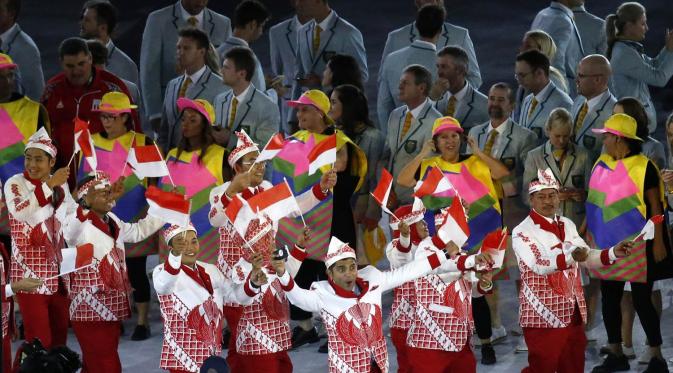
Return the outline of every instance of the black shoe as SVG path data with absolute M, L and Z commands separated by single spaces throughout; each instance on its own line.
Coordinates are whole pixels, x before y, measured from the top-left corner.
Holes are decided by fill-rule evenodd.
M 315 343 L 319 341 L 319 337 L 315 328 L 312 328 L 308 331 L 303 330 L 301 327 L 297 327 L 293 330 L 292 343 L 292 349 L 297 348 L 304 345 L 308 343 Z
M 224 330 L 223 332 L 221 344 L 222 349 L 224 350 L 228 349 L 229 344 L 231 336 L 231 332 L 228 330 Z
M 649 362 L 646 369 L 642 372 L 645 373 L 667 373 L 669 372 L 668 367 L 666 361 L 662 360 L 657 357 L 653 357 Z
M 592 369 L 592 373 L 605 373 L 621 371 L 628 371 L 630 368 L 628 360 L 625 355 L 618 356 L 613 353 L 608 353 L 605 359 L 601 365 L 596 366 Z
M 486 365 L 492 365 L 496 363 L 496 357 L 494 349 L 492 345 L 493 344 L 487 343 L 489 344 L 483 344 L 481 347 L 481 364 Z
M 327 341 L 319 347 L 318 352 L 321 353 L 328 353 L 328 341 Z
M 131 337 L 131 340 L 136 341 L 140 341 L 148 339 L 151 335 L 149 327 L 144 325 L 137 325 Z

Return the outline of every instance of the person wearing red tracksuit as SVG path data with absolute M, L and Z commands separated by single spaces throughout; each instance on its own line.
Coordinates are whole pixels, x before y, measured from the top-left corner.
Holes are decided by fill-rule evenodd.
M 92 66 L 91 54 L 84 39 L 74 37 L 64 40 L 59 47 L 60 60 L 63 71 L 50 79 L 46 85 L 41 101 L 47 110 L 51 125 L 51 131 L 58 148 L 58 155 L 56 161 L 57 167 L 62 167 L 67 165 L 73 153 L 74 145 L 74 120 L 78 118 L 90 123 L 89 129 L 92 134 L 103 130 L 99 115 L 95 112 L 104 94 L 113 91 L 119 91 L 131 97 L 127 87 L 123 81 L 111 73 Z M 142 133 L 138 114 L 134 111 L 132 117 L 136 132 Z M 75 176 L 73 171 L 68 183 L 72 189 L 75 185 Z M 75 169 L 77 162 L 73 162 L 71 171 Z

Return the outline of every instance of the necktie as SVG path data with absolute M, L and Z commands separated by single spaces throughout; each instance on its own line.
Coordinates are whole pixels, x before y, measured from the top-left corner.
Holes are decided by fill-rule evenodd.
M 409 110 L 406 114 L 405 119 L 400 136 L 400 140 L 404 139 L 404 138 L 406 134 L 410 128 L 413 117 L 413 116 Z
M 231 128 L 233 128 L 234 123 L 236 115 L 238 102 L 237 98 L 234 97 L 232 101 L 230 111 L 230 115 L 228 127 Z
M 586 101 L 582 106 L 580 110 L 576 119 L 574 129 L 575 138 L 577 141 L 579 133 L 579 132 L 583 125 L 584 120 L 588 112 L 588 105 Z
M 452 95 L 449 99 L 447 104 L 446 115 L 449 116 L 454 116 L 455 111 L 456 107 L 457 99 Z
M 192 81 L 190 77 L 187 77 L 183 82 L 180 88 L 179 93 L 179 97 L 184 97 L 188 88 L 192 83 Z
M 196 17 L 192 16 L 188 18 L 187 22 L 193 27 L 197 27 L 198 21 Z
M 495 141 L 498 135 L 498 132 L 494 129 L 490 131 L 490 132 L 483 150 L 485 154 L 489 155 L 489 157 L 492 153 L 493 147 L 495 143 Z
M 565 150 L 563 149 L 555 149 L 557 150 L 553 150 L 553 156 L 558 166 L 559 171 L 561 171 L 561 173 L 563 169 L 563 165 L 565 157 Z
M 318 53 L 320 45 L 320 35 L 322 31 L 321 27 L 318 25 L 316 25 L 315 30 L 312 47 L 314 55 Z
M 538 104 L 538 102 L 536 98 L 534 96 L 533 99 L 532 99 L 528 114 L 528 118 L 529 120 L 531 116 Z

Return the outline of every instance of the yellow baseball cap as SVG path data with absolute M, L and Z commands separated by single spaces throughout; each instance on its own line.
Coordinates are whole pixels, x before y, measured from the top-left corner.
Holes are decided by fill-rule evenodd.
M 2 53 L 0 53 L 0 69 L 4 69 L 15 68 L 17 67 L 17 64 L 15 64 L 10 56 L 6 54 Z
M 114 91 L 116 92 L 109 92 L 103 95 L 100 105 L 96 111 L 101 112 L 116 114 L 126 113 L 130 113 L 132 109 L 136 109 L 137 106 L 131 104 L 128 96 L 124 93 Z
M 210 125 L 213 125 L 215 121 L 215 114 L 213 106 L 208 101 L 203 99 L 199 99 L 191 100 L 187 98 L 182 97 L 177 100 L 177 105 L 180 112 L 184 111 L 186 109 L 192 109 L 198 112 L 207 119 Z
M 636 136 L 637 130 L 637 121 L 632 117 L 626 114 L 621 113 L 617 113 L 608 118 L 605 122 L 603 128 L 597 129 L 592 129 L 592 132 L 601 134 L 610 133 L 620 137 L 622 137 L 642 141 L 644 140 Z
M 301 105 L 310 105 L 322 112 L 327 121 L 332 125 L 333 121 L 328 115 L 331 108 L 330 100 L 325 93 L 319 90 L 308 90 L 302 94 L 298 100 L 289 101 L 287 102 L 288 106 L 293 107 L 297 107 Z
M 433 125 L 432 132 L 433 137 L 438 134 L 445 131 L 454 131 L 460 133 L 464 132 L 464 131 L 457 119 L 450 116 L 444 116 L 446 117 L 441 117 L 435 120 Z

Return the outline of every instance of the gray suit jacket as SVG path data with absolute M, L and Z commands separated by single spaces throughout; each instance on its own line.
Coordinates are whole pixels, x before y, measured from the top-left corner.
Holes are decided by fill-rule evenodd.
M 182 19 L 179 1 L 174 4 L 150 13 L 148 17 L 142 39 L 140 58 L 140 86 L 146 111 L 150 119 L 157 117 L 161 114 L 163 100 L 168 82 L 180 74 L 176 71 L 175 56 L 179 30 L 188 26 L 187 22 Z M 206 8 L 203 15 L 203 30 L 209 37 L 211 43 L 217 47 L 231 35 L 230 19 L 224 16 Z
M 546 139 L 544 128 L 549 115 L 553 109 L 560 107 L 570 110 L 572 106 L 572 101 L 569 96 L 556 87 L 551 81 L 551 86 L 539 102 L 529 117 L 528 113 L 531 107 L 531 103 L 534 96 L 533 93 L 528 94 L 524 100 L 520 114 L 518 123 L 523 127 L 532 130 L 537 135 L 539 145 Z
M 136 84 L 128 80 L 122 79 L 125 84 L 130 92 L 131 98 L 133 103 L 138 106 L 137 113 L 138 111 L 138 116 L 141 122 L 141 126 L 143 133 L 150 138 L 154 140 L 155 136 L 154 132 L 147 118 L 141 99 L 140 90 Z
M 221 62 L 224 62 L 224 56 L 226 52 L 235 47 L 250 47 L 244 41 L 233 37 L 229 37 L 217 48 L 217 52 Z M 257 56 L 253 53 L 255 60 L 256 64 L 255 71 L 252 76 L 251 83 L 258 89 L 263 92 L 266 91 L 265 79 L 262 67 Z
M 115 46 L 113 42 L 110 42 L 108 49 L 108 60 L 106 65 L 106 69 L 120 78 L 131 82 L 137 85 L 139 80 L 139 74 L 137 65 L 132 59 L 121 50 Z M 137 103 L 141 101 L 133 101 Z
M 629 96 L 639 99 L 647 111 L 649 121 L 648 128 L 652 134 L 657 126 L 656 111 L 650 96 L 649 86 L 664 87 L 673 74 L 673 52 L 669 52 L 665 48 L 654 58 L 645 55 L 643 47 L 640 43 L 625 41 L 618 41 L 613 46 L 612 55 L 610 59 L 613 73 L 613 86 L 615 96 L 619 99 Z
M 574 21 L 580 35 L 585 55 L 596 54 L 605 54 L 607 49 L 607 38 L 604 19 L 602 19 L 586 11 L 584 5 L 580 5 L 572 8 L 574 15 Z
M 488 99 L 485 95 L 473 88 L 471 84 L 467 82 L 468 85 L 466 93 L 462 101 L 457 102 L 453 117 L 456 118 L 464 129 L 467 130 L 474 126 L 481 124 L 489 120 L 488 111 Z M 442 115 L 446 115 L 448 104 L 449 95 L 446 92 L 443 97 L 436 102 L 435 107 Z
M 179 121 L 180 114 L 176 104 L 179 95 L 179 91 L 185 78 L 184 74 L 169 81 L 165 95 L 162 113 L 161 124 L 158 136 L 158 144 L 163 150 L 166 153 L 178 144 L 181 137 L 181 125 Z M 184 97 L 191 99 L 204 99 L 211 103 L 214 101 L 215 97 L 225 89 L 221 78 L 213 72 L 206 65 L 206 69 L 197 82 L 192 83 L 188 88 Z
M 287 100 L 291 100 L 291 88 L 293 84 L 296 73 L 297 30 L 300 26 L 296 16 L 271 27 L 269 31 L 271 69 L 274 76 L 284 75 L 284 85 L 288 89 L 285 97 L 280 98 L 281 128 L 286 134 L 291 131 L 287 123 L 289 108 L 286 104 Z
M 612 115 L 612 111 L 616 101 L 615 97 L 608 91 L 606 91 L 596 106 L 588 111 L 584 119 L 583 124 L 578 133 L 574 137 L 574 143 L 588 151 L 591 159 L 592 163 L 601 155 L 603 143 L 601 136 L 590 131 L 596 128 L 602 128 L 605 121 Z M 587 101 L 584 96 L 578 95 L 574 102 L 570 111 L 573 121 L 573 126 L 577 118 L 582 106 Z
M 524 169 L 524 163 L 529 153 L 536 145 L 537 139 L 533 132 L 520 126 L 510 119 L 500 126 L 504 126 L 491 155 L 502 162 L 511 172 L 509 176 L 499 180 L 505 191 L 501 204 L 504 224 L 510 227 L 518 225 L 529 212 L 529 208 L 523 204 L 519 194 L 521 189 Z M 490 121 L 471 128 L 468 135 L 476 140 L 480 149 L 484 149 L 489 136 L 488 132 Z
M 240 131 L 242 128 L 260 148 L 264 146 L 273 135 L 279 131 L 280 114 L 277 104 L 261 91 L 253 86 L 247 93 L 245 99 L 238 103 L 233 125 L 232 131 Z M 230 115 L 230 104 L 234 96 L 232 89 L 225 92 L 221 93 L 215 97 L 214 102 L 216 117 L 216 125 L 222 127 L 228 127 Z M 237 137 L 232 135 L 227 146 L 231 151 L 236 145 Z
M 404 167 L 408 163 L 419 153 L 424 143 L 432 137 L 432 128 L 435 120 L 442 115 L 435 109 L 431 100 L 427 100 L 417 119 L 412 120 L 411 126 L 404 138 L 400 140 L 400 135 L 408 109 L 406 105 L 396 108 L 389 117 L 388 126 L 391 130 L 387 133 L 384 161 L 395 180 L 399 173 Z M 405 188 L 395 183 L 393 188 L 401 205 L 413 202 L 412 193 L 412 188 Z
M 384 58 L 383 63 L 379 77 L 379 87 L 377 99 L 377 111 L 379 122 L 379 127 L 384 134 L 387 134 L 387 126 L 389 115 L 394 109 L 403 105 L 399 98 L 399 86 L 400 78 L 404 69 L 411 64 L 418 64 L 427 68 L 432 74 L 433 80 L 437 78 L 436 58 L 436 50 L 430 45 L 414 40 L 412 44 L 399 50 L 393 52 Z
M 557 51 L 554 60 L 550 63 L 566 76 L 568 83 L 569 92 L 574 95 L 576 87 L 574 82 L 576 67 L 585 54 L 580 34 L 573 19 L 573 14 L 571 10 L 557 2 L 552 1 L 550 6 L 540 11 L 536 16 L 531 26 L 531 30 L 539 29 L 548 33 L 556 43 Z
M 480 71 L 473 44 L 468 29 L 445 22 L 439 37 L 436 43 L 437 51 L 448 45 L 456 45 L 464 49 L 468 55 L 469 60 L 468 73 L 467 78 L 474 87 L 479 88 L 482 82 Z M 409 45 L 418 38 L 418 33 L 414 22 L 398 29 L 391 31 L 388 35 L 381 60 L 381 68 L 383 65 L 383 61 L 387 55 Z
M 650 136 L 648 136 L 642 147 L 642 154 L 648 157 L 660 170 L 666 168 L 666 157 L 664 145 L 659 141 Z
M 528 191 L 528 185 L 530 181 L 537 177 L 537 169 L 543 169 L 550 168 L 561 187 L 581 189 L 587 190 L 593 164 L 587 151 L 570 143 L 561 171 L 558 166 L 553 156 L 550 143 L 548 142 L 532 150 L 529 154 L 526 160 L 523 180 L 522 193 L 525 203 L 529 204 Z M 562 201 L 560 206 L 562 215 L 570 219 L 577 225 L 581 225 L 585 212 L 584 202 L 576 202 L 572 200 Z
M 41 59 L 40 52 L 36 45 L 30 36 L 21 30 L 19 25 L 15 24 L 14 28 L 2 43 L 1 47 L 4 52 L 9 55 L 18 66 L 17 87 L 18 92 L 24 94 L 39 103 L 45 86 L 44 76 L 41 64 Z

